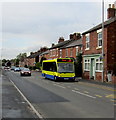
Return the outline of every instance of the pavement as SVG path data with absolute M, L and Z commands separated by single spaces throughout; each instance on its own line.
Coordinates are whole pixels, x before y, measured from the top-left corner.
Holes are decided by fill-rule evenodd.
M 92 84 L 100 85 L 108 87 L 115 88 L 116 86 L 116 84 L 112 84 L 111 82 L 103 82 L 95 80 L 90 80 L 82 79 L 81 77 L 77 77 L 76 80 L 83 82 L 89 83 Z
M 38 118 L 34 112 L 32 110 L 28 104 L 16 89 L 10 81 L 8 77 L 3 74 L 0 78 L 1 78 L 0 81 L 2 81 L 2 119 L 5 120 L 11 118 L 9 119 L 13 118 L 13 120 L 17 119 L 18 118 L 22 119 L 20 120 L 25 120 L 25 118 L 27 118 L 33 120 L 33 119 L 35 120 L 35 118 Z

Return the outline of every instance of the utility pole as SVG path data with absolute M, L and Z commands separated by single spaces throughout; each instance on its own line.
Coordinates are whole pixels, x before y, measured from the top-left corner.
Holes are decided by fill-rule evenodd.
M 104 0 L 102 0 L 102 59 L 103 63 L 102 70 L 102 82 L 104 82 Z

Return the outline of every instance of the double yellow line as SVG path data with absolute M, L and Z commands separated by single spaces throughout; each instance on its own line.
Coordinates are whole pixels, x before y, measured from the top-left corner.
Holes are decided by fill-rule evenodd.
M 111 91 L 116 91 L 116 89 L 107 87 L 100 85 L 96 85 L 92 83 L 86 83 L 78 82 L 78 84 L 80 84 L 90 86 L 99 88 Z

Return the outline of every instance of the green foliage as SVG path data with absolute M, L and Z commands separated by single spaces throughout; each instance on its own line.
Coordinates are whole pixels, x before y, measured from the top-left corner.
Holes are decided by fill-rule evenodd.
M 37 69 L 40 69 L 41 65 L 40 62 L 37 62 L 35 65 Z
M 15 62 L 15 66 L 19 66 L 19 59 L 16 59 Z
M 42 57 L 40 61 L 41 66 L 44 59 L 45 60 L 47 59 L 44 57 Z
M 25 61 L 23 60 L 27 57 L 27 53 L 20 53 L 19 56 L 18 54 L 16 58 L 20 60 L 21 61 Z
M 76 76 L 81 77 L 82 75 L 82 55 L 83 54 L 79 53 L 76 58 L 75 67 L 75 72 Z
M 7 61 L 8 60 L 4 59 L 2 61 L 2 66 L 5 66 L 5 64 Z

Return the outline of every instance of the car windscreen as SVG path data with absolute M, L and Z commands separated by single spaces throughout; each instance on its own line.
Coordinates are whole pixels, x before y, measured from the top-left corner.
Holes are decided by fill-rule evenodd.
M 21 71 L 31 71 L 27 68 L 25 68 Z
M 74 64 L 72 63 L 58 63 L 58 72 L 61 73 L 74 73 Z

